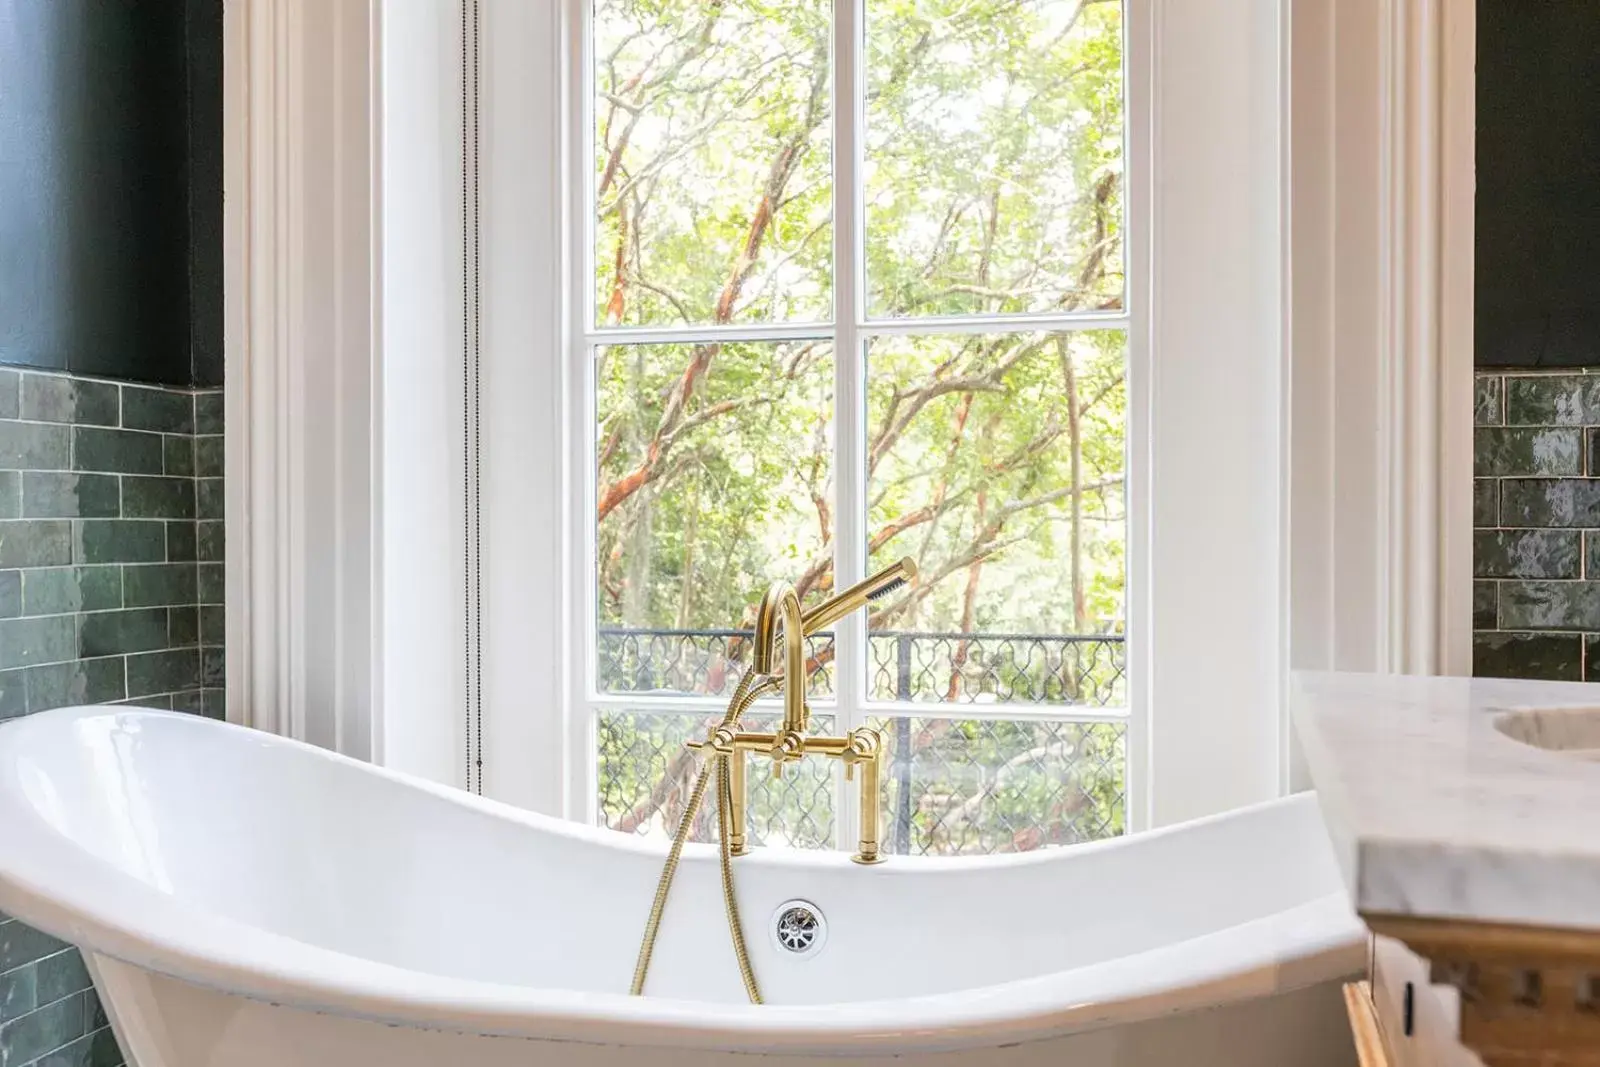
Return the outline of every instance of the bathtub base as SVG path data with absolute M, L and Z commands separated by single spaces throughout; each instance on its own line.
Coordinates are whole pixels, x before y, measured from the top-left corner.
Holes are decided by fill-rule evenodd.
M 898 1054 L 886 1046 L 881 1055 L 847 1057 L 785 1053 L 714 1052 L 701 1049 L 625 1046 L 420 1029 L 309 1011 L 250 999 L 148 972 L 105 957 L 90 957 L 90 968 L 131 1067 L 347 1067 L 352 1064 L 384 1064 L 388 1067 L 527 1067 L 531 1064 L 559 1064 L 563 1067 L 695 1067 L 760 1063 L 781 1067 L 842 1062 L 867 1067 L 990 1065 L 997 1067 L 1129 1067 L 1280 1067 L 1288 1063 L 1313 1067 L 1352 1067 L 1356 1061 L 1339 981 L 1327 982 L 1286 993 L 1004 1047 Z

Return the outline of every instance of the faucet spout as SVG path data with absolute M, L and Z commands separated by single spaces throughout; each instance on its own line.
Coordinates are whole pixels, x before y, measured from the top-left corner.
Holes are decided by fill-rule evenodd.
M 799 598 L 792 584 L 785 581 L 774 581 L 759 604 L 755 625 L 753 667 L 756 673 L 770 676 L 775 674 L 776 630 L 781 621 L 784 650 L 783 686 L 785 701 L 783 734 L 802 735 L 807 729 L 809 715 L 806 703 L 805 630 Z

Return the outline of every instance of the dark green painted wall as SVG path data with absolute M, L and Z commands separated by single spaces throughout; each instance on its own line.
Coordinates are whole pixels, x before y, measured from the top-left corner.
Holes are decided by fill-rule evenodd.
M 0 362 L 172 385 L 215 385 L 221 381 L 221 3 L 216 0 L 0 0 Z
M 1600 365 L 1600 5 L 1586 0 L 1479 0 L 1477 60 L 1476 356 L 1479 366 L 1555 368 Z

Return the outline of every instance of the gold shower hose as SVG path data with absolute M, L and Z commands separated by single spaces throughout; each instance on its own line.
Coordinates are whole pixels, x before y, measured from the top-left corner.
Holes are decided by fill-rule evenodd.
M 665 905 L 674 879 L 684 845 L 690 833 L 714 766 L 717 774 L 720 869 L 726 920 L 742 980 L 751 1004 L 763 1003 L 747 950 L 734 889 L 731 856 L 728 842 L 731 789 L 727 755 L 708 748 L 704 750 L 712 753 L 702 767 L 671 845 L 659 879 L 637 959 L 630 994 L 637 996 L 642 994 Z M 769 679 L 752 686 L 753 674 L 747 671 L 741 679 L 729 704 L 721 726 L 735 725 L 753 702 L 777 685 Z

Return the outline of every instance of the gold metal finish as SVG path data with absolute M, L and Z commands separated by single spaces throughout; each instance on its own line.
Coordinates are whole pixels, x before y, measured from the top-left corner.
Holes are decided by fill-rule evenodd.
M 821 630 L 874 599 L 902 586 L 917 575 L 913 561 L 906 558 L 844 591 L 804 615 L 793 585 L 774 581 L 758 606 L 752 671 L 741 678 L 722 720 L 703 741 L 688 743 L 707 756 L 693 788 L 658 881 L 630 989 L 632 996 L 642 994 L 667 898 L 688 837 L 713 772 L 717 776 L 720 869 L 726 919 L 743 983 L 751 1003 L 763 1003 L 747 950 L 733 882 L 731 857 L 746 854 L 747 753 L 764 753 L 774 760 L 774 773 L 780 775 L 783 763 L 815 754 L 842 761 L 848 781 L 860 766 L 861 831 L 853 861 L 867 865 L 881 862 L 878 838 L 882 760 L 886 750 L 883 735 L 872 727 L 860 727 L 841 737 L 808 736 L 809 714 L 806 696 L 805 636 Z M 739 729 L 741 717 L 757 699 L 783 688 L 786 709 L 781 730 L 757 734 Z M 774 674 L 778 624 L 782 625 L 785 666 L 782 676 Z
M 860 834 L 854 860 L 865 865 L 880 862 L 879 826 L 882 759 L 886 750 L 883 736 L 871 727 L 860 727 L 845 736 L 808 736 L 809 712 L 806 697 L 805 638 L 913 579 L 917 572 L 914 562 L 906 557 L 802 615 L 791 583 L 774 581 L 758 607 L 754 642 L 753 671 L 783 685 L 786 709 L 782 729 L 771 733 L 740 732 L 727 719 L 703 741 L 688 743 L 727 761 L 730 769 L 730 855 L 746 855 L 746 753 L 764 754 L 772 758 L 774 775 L 781 775 L 783 764 L 814 754 L 843 761 L 847 780 L 855 780 L 855 768 L 860 765 Z M 780 617 L 785 657 L 784 673 L 779 680 L 773 677 Z
M 860 765 L 861 828 L 857 851 L 852 858 L 858 863 L 871 864 L 881 861 L 878 837 L 882 756 L 885 750 L 882 734 L 874 728 L 862 726 L 844 736 L 806 736 L 797 738 L 799 746 L 788 759 L 800 759 L 811 754 L 840 760 L 844 764 L 846 780 L 854 780 L 856 767 Z M 746 775 L 745 758 L 750 753 L 771 755 L 784 736 L 777 733 L 747 732 L 726 733 L 719 728 L 705 741 L 688 744 L 727 762 L 730 768 L 730 782 L 744 783 Z M 728 839 L 730 855 L 739 856 L 748 852 L 744 827 L 748 800 L 742 789 L 734 788 L 728 804 L 731 826 Z
M 785 706 L 783 726 L 778 736 L 783 742 L 774 742 L 772 755 L 777 761 L 799 758 L 795 743 L 807 728 L 809 712 L 806 704 L 805 663 L 805 632 L 799 600 L 793 585 L 785 581 L 776 581 L 771 584 L 759 604 L 755 623 L 753 669 L 756 674 L 770 676 L 775 675 L 776 628 L 781 616 L 784 651 L 784 688 Z
M 907 556 L 875 574 L 842 591 L 822 604 L 804 613 L 802 626 L 804 634 L 809 635 L 825 630 L 839 619 L 915 579 L 917 572 L 916 563 Z

